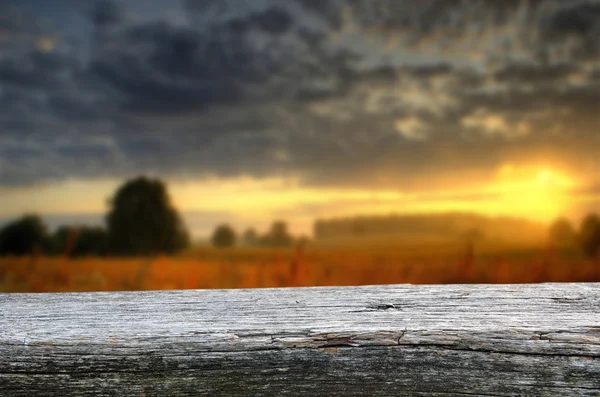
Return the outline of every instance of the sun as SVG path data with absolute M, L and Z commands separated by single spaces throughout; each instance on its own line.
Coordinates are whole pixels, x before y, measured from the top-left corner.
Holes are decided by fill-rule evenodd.
M 498 199 L 495 204 L 498 210 L 504 213 L 522 216 L 542 221 L 549 221 L 565 212 L 571 203 L 570 191 L 577 185 L 577 181 L 566 173 L 551 167 L 518 167 L 509 164 L 502 166 L 497 174 L 497 181 L 490 185 L 488 189 L 498 194 Z

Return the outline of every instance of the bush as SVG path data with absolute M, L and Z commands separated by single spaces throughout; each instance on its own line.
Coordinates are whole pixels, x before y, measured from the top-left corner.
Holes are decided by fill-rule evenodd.
M 54 252 L 68 256 L 88 256 L 86 255 L 102 256 L 108 254 L 108 233 L 104 228 L 84 226 L 80 227 L 62 226 L 53 234 L 53 240 Z
M 265 246 L 274 247 L 290 247 L 293 243 L 293 238 L 288 232 L 286 223 L 282 221 L 274 221 L 268 233 L 262 238 L 262 242 Z
M 593 258 L 600 255 L 600 217 L 596 214 L 590 214 L 584 218 L 581 225 L 579 233 L 579 241 L 584 252 L 588 256 Z
M 574 228 L 570 222 L 565 218 L 559 218 L 553 222 L 549 229 L 548 233 L 548 237 L 551 243 L 561 246 L 572 245 L 576 240 L 576 232 Z
M 242 241 L 243 239 L 244 244 L 251 246 L 257 245 L 259 241 L 259 236 L 255 229 L 253 228 L 248 228 L 243 234 Z
M 232 247 L 236 242 L 236 234 L 234 230 L 228 225 L 219 225 L 215 230 L 211 239 L 212 243 L 215 247 L 224 248 Z
M 21 218 L 14 221 L 6 225 L 0 232 L 0 255 L 26 255 L 31 254 L 37 251 L 47 251 L 49 244 L 49 238 L 46 226 L 40 217 L 36 215 L 26 215 Z

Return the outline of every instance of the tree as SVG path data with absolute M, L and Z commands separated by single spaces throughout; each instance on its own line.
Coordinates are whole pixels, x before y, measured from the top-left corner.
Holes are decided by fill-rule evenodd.
M 251 246 L 257 244 L 259 240 L 259 238 L 258 234 L 254 228 L 249 228 L 243 233 L 243 237 L 242 238 L 244 243 Z
M 26 215 L 6 225 L 0 232 L 0 254 L 5 255 L 9 254 L 16 255 L 24 255 L 31 254 L 37 251 L 47 250 L 49 241 L 47 227 L 39 216 L 35 215 Z
M 76 256 L 88 255 L 101 256 L 106 255 L 108 251 L 108 243 L 109 239 L 108 232 L 103 227 L 92 227 L 87 226 L 78 228 L 78 234 L 77 239 L 73 253 Z
M 82 226 L 78 227 L 70 226 L 62 226 L 55 231 L 52 239 L 53 241 L 53 252 L 63 254 L 66 256 L 84 256 L 88 255 L 101 256 L 106 255 L 108 251 L 108 233 L 104 228 L 100 227 Z
M 595 257 L 600 254 L 600 217 L 596 214 L 589 214 L 582 221 L 579 233 L 579 241 L 584 252 L 590 257 Z
M 551 243 L 556 244 L 560 246 L 570 245 L 575 241 L 576 233 L 574 228 L 571 223 L 565 218 L 559 218 L 552 223 L 549 229 L 548 234 L 549 239 Z
M 78 236 L 78 231 L 76 227 L 68 226 L 61 226 L 52 234 L 52 253 L 57 254 L 61 254 L 67 256 L 71 256 L 75 246 Z
M 288 234 L 287 225 L 284 221 L 276 221 L 273 222 L 269 231 L 263 240 L 264 244 L 268 246 L 275 247 L 287 247 L 292 245 L 293 241 L 292 237 Z
M 108 236 L 108 245 L 111 253 L 123 255 L 143 255 L 163 253 L 172 254 L 189 246 L 189 235 L 179 215 L 171 203 L 166 187 L 161 180 L 139 177 L 123 184 L 116 192 L 110 203 L 111 208 L 107 216 Z
M 235 232 L 233 228 L 228 225 L 224 224 L 217 227 L 215 230 L 211 239 L 212 242 L 215 247 L 224 248 L 232 247 L 236 242 L 237 237 Z

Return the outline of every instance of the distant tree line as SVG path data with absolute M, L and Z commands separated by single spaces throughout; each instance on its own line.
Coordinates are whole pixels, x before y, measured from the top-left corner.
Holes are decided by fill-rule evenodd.
M 41 218 L 35 214 L 26 215 L 7 224 L 0 231 L 0 255 L 27 255 L 36 252 L 53 255 L 79 256 L 88 255 L 147 255 L 163 253 L 169 254 L 177 252 L 189 246 L 190 241 L 188 232 L 178 213 L 172 205 L 165 184 L 159 180 L 138 177 L 123 184 L 109 201 L 109 211 L 106 217 L 106 227 L 76 226 L 62 226 L 51 234 Z
M 402 237 L 443 238 L 455 240 L 481 240 L 485 239 L 502 240 L 522 239 L 526 237 L 530 239 L 543 237 L 546 231 L 544 226 L 524 219 L 505 217 L 490 217 L 469 213 L 460 213 L 425 214 L 361 216 L 323 220 L 316 220 L 314 227 L 314 235 L 316 239 L 336 239 L 383 236 L 388 237 Z
M 247 229 L 241 236 L 229 225 L 225 224 L 217 226 L 212 235 L 211 242 L 215 247 L 224 248 L 231 247 L 239 243 L 249 246 L 257 246 L 277 248 L 290 247 L 295 241 L 288 231 L 288 225 L 283 221 L 274 221 L 270 228 L 265 234 L 261 235 L 253 228 Z
M 34 253 L 42 253 L 52 255 L 80 256 L 87 255 L 103 256 L 109 252 L 108 239 L 108 233 L 106 229 L 101 227 L 81 226 L 61 226 L 54 233 L 50 233 L 47 227 L 39 216 L 34 214 L 24 215 L 24 216 L 9 223 L 0 231 L 0 255 L 28 255 Z
M 358 238 L 378 236 L 390 236 L 394 237 L 411 236 L 443 236 L 470 242 L 504 239 L 508 241 L 519 240 L 525 236 L 534 236 L 537 241 L 547 233 L 553 245 L 559 247 L 571 247 L 582 252 L 587 256 L 600 259 L 600 216 L 596 214 L 588 214 L 582 221 L 578 228 L 574 227 L 568 219 L 561 218 L 552 223 L 549 230 L 538 224 L 521 219 L 504 217 L 492 218 L 474 214 L 458 213 L 449 213 L 445 214 L 430 214 L 375 216 L 363 216 L 325 220 L 319 220 L 315 221 L 314 234 L 316 239 L 344 238 Z

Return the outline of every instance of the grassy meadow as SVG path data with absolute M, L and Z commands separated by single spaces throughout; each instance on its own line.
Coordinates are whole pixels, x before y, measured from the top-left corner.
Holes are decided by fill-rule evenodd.
M 542 244 L 507 245 L 487 243 L 474 244 L 439 242 L 421 242 L 357 244 L 349 239 L 324 244 L 310 243 L 305 247 L 278 249 L 243 247 L 224 249 L 209 247 L 195 247 L 175 256 L 165 256 L 126 258 L 108 258 L 92 257 L 74 258 L 39 256 L 0 258 L 0 292 L 45 292 L 239 288 L 256 288 L 273 287 L 412 283 L 417 284 L 462 283 L 526 283 L 549 282 L 589 282 L 600 281 L 600 262 L 585 258 L 575 249 L 555 248 Z

